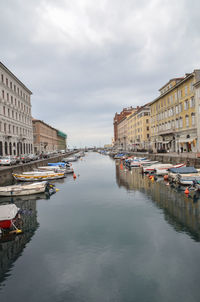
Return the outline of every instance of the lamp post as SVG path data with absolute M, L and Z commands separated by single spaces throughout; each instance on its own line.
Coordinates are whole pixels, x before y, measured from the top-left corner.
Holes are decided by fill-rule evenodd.
M 176 135 L 177 139 L 177 152 L 179 155 L 180 150 L 179 152 L 179 141 L 180 135 L 178 134 Z

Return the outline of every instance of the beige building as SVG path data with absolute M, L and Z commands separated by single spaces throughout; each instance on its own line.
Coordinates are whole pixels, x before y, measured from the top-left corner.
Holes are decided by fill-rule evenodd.
M 32 129 L 31 106 L 31 96 L 32 92 L 10 71 L 7 67 L 0 62 L 0 156 L 9 155 L 19 155 L 33 152 L 33 133 Z
M 199 99 L 197 103 L 198 92 L 198 83 L 200 79 L 200 70 L 194 70 L 194 72 L 186 74 L 183 78 L 173 78 L 160 89 L 160 96 L 153 101 L 150 106 L 151 108 L 151 135 L 152 149 L 159 152 L 167 151 L 174 152 L 198 152 L 197 147 L 199 144 L 198 124 L 199 125 L 198 109 Z M 197 91 L 195 95 L 195 86 Z
M 150 146 L 150 108 L 149 104 L 147 104 L 141 107 L 140 107 L 133 113 L 127 117 L 127 146 L 129 150 L 149 150 Z

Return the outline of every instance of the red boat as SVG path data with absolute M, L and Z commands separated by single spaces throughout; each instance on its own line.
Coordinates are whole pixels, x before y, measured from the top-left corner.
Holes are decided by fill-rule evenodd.
M 1 205 L 0 208 L 0 236 L 3 231 L 10 231 L 10 233 L 15 233 L 17 234 L 22 232 L 22 231 L 18 229 L 15 225 L 16 220 L 18 217 L 19 208 L 14 204 L 8 204 L 6 205 Z

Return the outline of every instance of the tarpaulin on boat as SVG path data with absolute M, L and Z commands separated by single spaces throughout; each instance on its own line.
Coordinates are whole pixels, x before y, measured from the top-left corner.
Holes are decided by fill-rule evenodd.
M 10 220 L 15 218 L 17 214 L 19 209 L 17 208 L 15 204 L 9 204 L 7 205 L 1 205 L 0 208 L 0 221 L 6 220 Z
M 198 173 L 198 171 L 193 167 L 181 167 L 179 168 L 171 168 L 167 170 L 170 172 L 180 174 L 185 174 Z

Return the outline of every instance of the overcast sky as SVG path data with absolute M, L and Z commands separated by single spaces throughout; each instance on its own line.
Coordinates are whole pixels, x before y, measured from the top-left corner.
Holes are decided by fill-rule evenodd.
M 166 83 L 172 77 L 181 76 L 200 67 L 200 0 L 195 0 L 68 0 L 0 0 L 0 17 L 0 60 L 33 92 L 32 101 L 32 116 L 41 119 L 68 134 L 68 142 L 69 146 L 102 145 L 110 143 L 113 136 L 113 119 L 115 112 L 120 112 L 123 107 L 142 105 L 158 96 L 158 89 Z

